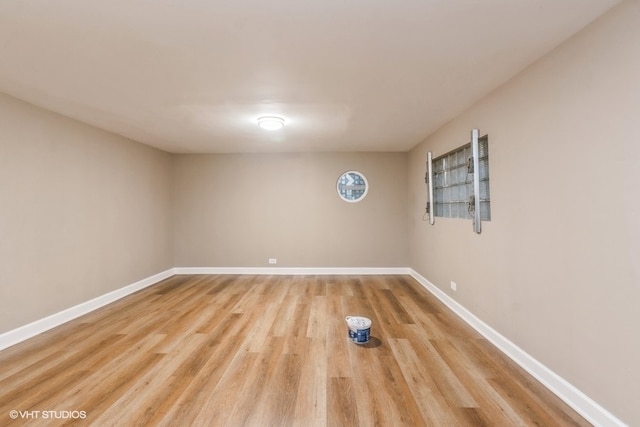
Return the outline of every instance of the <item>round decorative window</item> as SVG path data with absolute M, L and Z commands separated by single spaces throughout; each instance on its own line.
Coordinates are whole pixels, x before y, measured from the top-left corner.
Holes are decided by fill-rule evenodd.
M 361 201 L 367 195 L 368 189 L 368 183 L 366 178 L 362 173 L 355 171 L 347 171 L 338 178 L 337 185 L 337 190 L 338 194 L 344 201 L 352 203 Z

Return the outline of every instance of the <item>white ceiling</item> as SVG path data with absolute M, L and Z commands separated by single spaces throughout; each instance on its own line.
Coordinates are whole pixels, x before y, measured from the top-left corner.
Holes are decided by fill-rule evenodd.
M 406 151 L 502 83 L 612 7 L 617 0 L 121 0 L 0 0 L 0 92 L 170 152 L 354 151 Z M 279 114 L 288 122 L 284 130 L 269 132 L 256 127 L 256 117 L 266 114 Z

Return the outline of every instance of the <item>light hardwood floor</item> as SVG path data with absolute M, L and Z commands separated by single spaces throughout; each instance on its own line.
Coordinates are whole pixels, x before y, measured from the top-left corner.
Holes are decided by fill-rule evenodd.
M 543 426 L 590 425 L 582 418 L 503 355 L 408 276 L 201 276 L 173 277 L 34 338 L 0 352 L 0 426 L 74 424 L 72 417 L 86 416 L 75 420 L 75 425 L 118 426 L 496 426 L 538 425 Z M 361 315 L 372 319 L 372 339 L 365 346 L 349 342 L 344 316 Z M 16 420 L 11 420 L 11 410 L 20 411 Z

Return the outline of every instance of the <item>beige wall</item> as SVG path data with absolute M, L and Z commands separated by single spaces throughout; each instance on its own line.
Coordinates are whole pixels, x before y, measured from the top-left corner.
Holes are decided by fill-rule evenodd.
M 170 155 L 79 123 L 0 94 L 0 332 L 5 332 L 99 296 L 172 267 L 170 234 Z
M 406 166 L 407 153 L 319 153 L 305 154 L 177 155 L 174 162 L 175 238 L 175 260 L 178 267 L 267 267 L 269 257 L 278 259 L 277 267 L 406 267 L 408 263 Z M 336 194 L 336 182 L 339 175 L 350 169 L 360 170 L 367 178 L 371 189 L 363 202 L 345 203 Z
M 463 114 L 411 151 L 409 165 L 410 192 L 409 197 L 411 266 L 498 331 L 630 425 L 640 425 L 640 288 L 640 77 L 640 2 L 624 3 Z M 470 220 L 436 218 L 435 226 L 421 221 L 425 203 L 424 164 L 428 150 L 436 156 L 469 141 L 470 130 L 476 126 L 489 136 L 492 212 L 492 221 L 484 223 L 482 235 L 474 235 Z M 449 290 L 452 279 L 458 286 L 457 293 Z

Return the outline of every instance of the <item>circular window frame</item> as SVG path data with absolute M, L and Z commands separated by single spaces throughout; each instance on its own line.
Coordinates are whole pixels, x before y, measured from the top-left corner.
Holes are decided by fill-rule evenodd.
M 356 170 L 348 170 L 339 175 L 336 184 L 336 190 L 338 195 L 340 199 L 348 203 L 356 203 L 360 202 L 365 199 L 368 193 L 369 189 L 369 185 L 368 181 L 366 177 L 363 173 Z M 346 197 L 341 190 L 340 186 L 342 178 L 348 174 L 357 174 L 364 182 L 365 187 L 363 192 L 361 196 L 356 199 L 351 199 Z

